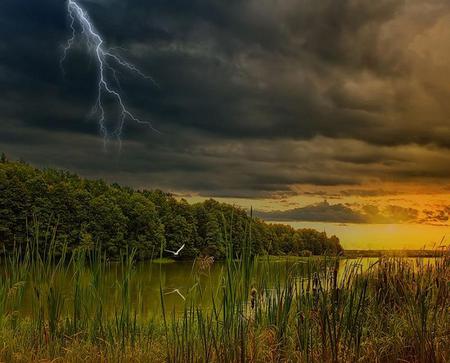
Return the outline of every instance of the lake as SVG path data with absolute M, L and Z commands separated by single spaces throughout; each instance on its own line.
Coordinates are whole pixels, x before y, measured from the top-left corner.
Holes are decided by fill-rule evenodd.
M 185 300 L 207 309 L 212 305 L 212 299 L 220 299 L 222 278 L 227 269 L 225 263 L 220 261 L 212 263 L 195 261 L 179 261 L 171 263 L 159 263 L 147 261 L 138 263 L 129 269 L 118 263 L 104 264 L 100 272 L 84 267 L 75 272 L 75 268 L 62 268 L 50 272 L 33 283 L 26 281 L 23 297 L 16 308 L 29 315 L 36 306 L 36 291 L 30 286 L 36 286 L 44 292 L 51 287 L 61 293 L 61 310 L 70 311 L 73 307 L 76 293 L 80 296 L 87 309 L 91 309 L 95 305 L 100 305 L 105 313 L 113 315 L 126 299 L 143 317 L 161 317 L 161 297 L 168 312 L 180 312 L 185 308 Z M 335 263 L 333 259 L 318 257 L 304 258 L 286 257 L 272 258 L 260 258 L 256 264 L 253 273 L 259 279 L 265 275 L 266 291 L 271 288 L 272 281 L 283 281 L 288 275 L 296 279 L 299 285 L 316 271 L 322 278 L 326 270 L 334 269 Z M 358 259 L 339 259 L 338 264 L 338 279 L 342 279 L 350 271 L 364 272 L 378 262 L 379 258 L 360 258 Z M 414 268 L 419 264 L 434 264 L 435 258 L 401 258 Z M 28 274 L 29 279 L 33 279 L 33 274 Z M 4 269 L 4 273 L 8 275 L 8 271 Z

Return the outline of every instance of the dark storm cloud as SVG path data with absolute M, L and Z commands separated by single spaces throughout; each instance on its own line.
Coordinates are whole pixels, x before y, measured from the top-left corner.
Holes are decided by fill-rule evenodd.
M 450 4 L 444 0 L 420 1 L 292 0 L 208 1 L 80 0 L 107 41 L 157 81 L 159 88 L 124 73 L 120 75 L 128 104 L 141 118 L 150 119 L 161 134 L 131 123 L 125 129 L 122 155 L 118 156 L 112 143 L 108 154 L 104 155 L 96 121 L 87 117 L 95 97 L 95 64 L 80 51 L 72 52 L 65 63 L 65 77 L 60 69 L 61 46 L 68 35 L 64 0 L 3 0 L 0 5 L 0 102 L 3 129 L 0 135 L 0 148 L 13 156 L 38 164 L 69 168 L 88 176 L 99 176 L 141 187 L 159 187 L 177 191 L 192 191 L 212 196 L 258 197 L 290 194 L 294 185 L 305 184 L 325 186 L 360 185 L 375 180 L 446 181 L 450 176 L 448 171 L 450 139 L 448 91 L 450 68 L 446 61 L 450 55 L 450 32 L 446 28 L 450 14 Z
M 326 202 L 322 202 L 313 205 L 309 205 L 304 207 L 292 209 L 285 211 L 263 212 L 255 212 L 256 216 L 269 221 L 309 221 L 355 223 L 360 223 L 367 222 L 363 215 L 340 203 L 332 205 Z
M 255 211 L 255 215 L 263 219 L 270 221 L 299 221 L 322 222 L 349 223 L 409 223 L 418 221 L 419 211 L 413 208 L 407 208 L 395 205 L 388 205 L 381 209 L 377 206 L 368 204 L 364 205 L 360 208 L 356 208 L 342 203 L 335 204 L 331 204 L 326 201 L 323 202 L 283 211 L 277 211 L 267 212 Z M 430 219 L 425 221 L 421 220 L 422 223 L 429 223 L 433 220 Z

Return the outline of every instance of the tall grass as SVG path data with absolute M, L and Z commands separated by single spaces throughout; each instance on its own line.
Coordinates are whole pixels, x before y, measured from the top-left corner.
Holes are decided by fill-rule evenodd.
M 258 257 L 252 253 L 250 224 L 245 242 L 241 240 L 237 251 L 233 240 L 232 220 L 225 234 L 227 249 L 218 280 L 213 280 L 209 269 L 200 269 L 193 263 L 194 283 L 176 308 L 167 306 L 163 287 L 164 277 L 161 264 L 159 273 L 147 277 L 160 280 L 159 299 L 161 303 L 161 315 L 145 310 L 145 282 L 136 278 L 135 251 L 126 251 L 118 262 L 108 261 L 100 248 L 90 251 L 79 250 L 69 256 L 66 248 L 54 246 L 56 228 L 41 236 L 36 229 L 26 246 L 2 256 L 0 277 L 0 361 L 25 362 L 39 360 L 89 361 L 246 362 L 336 362 L 371 361 L 444 362 L 450 360 L 450 320 L 449 308 L 450 258 L 447 250 L 432 264 L 424 264 L 419 258 L 414 265 L 399 258 L 381 259 L 364 272 L 358 259 L 352 263 L 336 257 L 307 258 L 274 263 L 269 257 Z M 105 272 L 115 270 L 114 278 Z

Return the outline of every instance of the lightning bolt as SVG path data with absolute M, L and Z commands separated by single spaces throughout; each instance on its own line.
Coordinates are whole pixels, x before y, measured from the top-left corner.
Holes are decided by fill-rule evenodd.
M 69 51 L 73 49 L 78 37 L 81 37 L 82 42 L 85 46 L 88 53 L 92 55 L 98 70 L 97 97 L 91 113 L 92 116 L 98 117 L 100 131 L 103 136 L 105 148 L 108 141 L 112 135 L 118 140 L 120 149 L 122 144 L 121 136 L 126 120 L 130 120 L 138 124 L 142 124 L 148 126 L 153 130 L 157 132 L 149 121 L 141 120 L 132 113 L 124 102 L 122 94 L 123 94 L 118 75 L 122 69 L 132 73 L 139 77 L 150 81 L 157 85 L 155 81 L 149 76 L 140 71 L 137 67 L 124 59 L 114 52 L 113 48 L 107 48 L 101 35 L 96 29 L 89 17 L 87 12 L 74 0 L 67 0 L 67 11 L 69 18 L 69 24 L 71 31 L 71 35 L 67 40 L 63 48 L 63 52 L 60 63 L 64 74 L 64 69 L 63 65 L 67 57 Z M 113 100 L 118 109 L 118 121 L 116 127 L 111 130 L 108 128 L 106 120 L 105 102 L 105 98 L 109 98 Z

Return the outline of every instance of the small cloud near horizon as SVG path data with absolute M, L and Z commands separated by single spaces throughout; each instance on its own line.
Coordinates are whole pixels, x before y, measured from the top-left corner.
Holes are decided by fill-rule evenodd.
M 357 208 L 353 207 L 348 203 L 344 204 L 343 203 L 331 204 L 327 201 L 323 201 L 301 207 L 284 210 L 268 211 L 254 211 L 254 215 L 262 219 L 269 221 L 287 221 L 328 222 L 343 224 L 349 223 L 362 224 L 360 223 L 373 224 L 383 224 L 414 223 L 445 226 L 449 220 L 450 210 L 450 206 L 445 206 L 444 208 L 436 210 L 423 210 L 422 212 L 413 208 L 394 205 L 388 205 L 381 208 L 372 204 L 363 205 Z

